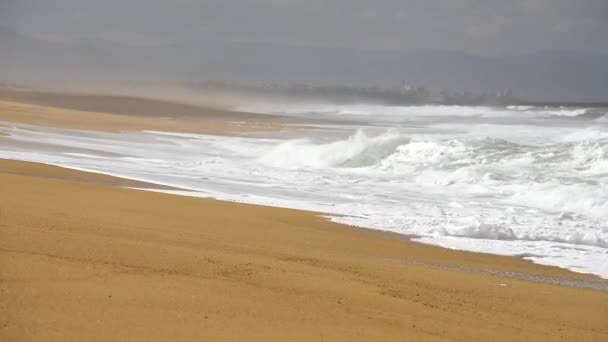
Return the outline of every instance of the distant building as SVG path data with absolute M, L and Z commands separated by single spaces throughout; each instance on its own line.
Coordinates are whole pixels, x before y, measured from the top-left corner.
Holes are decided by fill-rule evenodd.
M 512 98 L 513 94 L 512 89 L 509 88 L 507 89 L 496 92 L 496 97 L 503 98 Z
M 408 94 L 414 91 L 415 87 L 411 85 L 407 84 L 405 80 L 403 80 L 402 83 L 401 91 L 403 95 Z

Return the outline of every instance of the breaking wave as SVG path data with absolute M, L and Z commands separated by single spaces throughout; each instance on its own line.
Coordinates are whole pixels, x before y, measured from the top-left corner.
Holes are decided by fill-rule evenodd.
M 396 149 L 410 141 L 409 137 L 402 135 L 395 131 L 390 131 L 375 137 L 370 137 L 362 131 L 358 131 L 345 140 L 341 140 L 325 144 L 315 144 L 309 139 L 294 140 L 279 145 L 264 155 L 260 160 L 268 165 L 291 169 L 300 167 L 313 168 L 339 167 L 350 168 L 366 167 L 375 165 L 387 157 L 395 153 Z
M 512 169 L 522 169 L 526 166 L 537 169 L 541 174 L 545 166 L 550 166 L 555 170 L 585 172 L 608 172 L 608 132 L 587 129 L 564 136 L 561 143 L 541 145 L 524 145 L 497 138 L 468 138 L 437 140 L 413 140 L 407 135 L 393 129 L 376 136 L 370 136 L 361 130 L 345 139 L 326 143 L 317 143 L 310 139 L 291 140 L 273 147 L 262 156 L 261 161 L 272 166 L 289 168 L 289 169 L 302 167 L 317 168 L 335 167 L 348 168 L 374 167 L 378 170 L 395 172 L 410 170 L 423 171 L 429 169 L 454 170 L 466 167 L 485 166 L 489 167 L 501 164 Z
M 390 182 L 408 183 L 440 193 L 447 187 L 456 188 L 465 195 L 469 194 L 498 196 L 506 203 L 525 205 L 555 213 L 571 212 L 599 219 L 608 219 L 608 135 L 604 132 L 585 130 L 565 136 L 562 142 L 543 145 L 523 145 L 496 138 L 469 138 L 413 141 L 406 135 L 393 130 L 372 137 L 360 130 L 346 139 L 327 143 L 316 143 L 309 139 L 288 141 L 272 148 L 261 157 L 261 161 L 267 165 L 288 170 L 307 169 L 330 169 L 358 173 L 364 171 L 367 177 L 381 178 Z
M 460 117 L 501 118 L 509 117 L 520 118 L 548 117 L 597 118 L 607 114 L 608 108 L 595 108 L 535 106 L 478 106 L 448 105 L 407 105 L 403 106 L 391 105 L 357 104 L 333 104 L 311 103 L 298 104 L 290 103 L 259 103 L 246 106 L 238 109 L 249 112 L 284 115 L 345 116 L 380 118 L 384 119 L 391 118 Z
M 26 128 L 6 127 L 1 130 L 12 145 L 0 149 L 1 157 L 49 163 L 188 189 L 187 194 L 266 205 L 280 206 L 326 213 L 338 222 L 416 236 L 419 241 L 440 244 L 447 247 L 500 254 L 531 256 L 537 262 L 608 276 L 608 133 L 604 124 L 572 120 L 534 120 L 530 123 L 510 119 L 491 124 L 465 121 L 458 123 L 429 121 L 431 125 L 405 126 L 400 123 L 378 135 L 378 125 L 343 136 L 332 125 L 322 132 L 314 131 L 309 139 L 284 140 L 273 137 L 230 137 L 158 132 L 128 133 L 107 133 L 31 130 Z M 39 151 L 38 146 L 52 147 Z

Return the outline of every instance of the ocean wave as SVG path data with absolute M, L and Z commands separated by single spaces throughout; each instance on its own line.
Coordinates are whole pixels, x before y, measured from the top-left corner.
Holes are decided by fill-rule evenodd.
M 602 228 L 598 227 L 595 231 L 579 232 L 563 235 L 547 234 L 531 232 L 523 233 L 518 233 L 508 226 L 503 224 L 487 223 L 474 217 L 470 217 L 462 220 L 457 224 L 452 223 L 449 227 L 440 229 L 436 232 L 441 236 L 446 236 L 476 239 L 507 241 L 549 242 L 554 242 L 575 245 L 604 248 L 608 248 L 608 226 Z M 570 217 L 570 215 L 562 215 L 562 217 Z
M 458 227 L 440 230 L 440 234 L 447 236 L 459 237 L 463 237 L 477 239 L 504 240 L 518 240 L 518 238 L 513 230 L 507 227 L 494 224 L 490 224 L 478 221 L 473 219 L 471 224 L 463 227 Z
M 315 144 L 309 139 L 303 139 L 288 141 L 273 148 L 262 156 L 260 160 L 267 165 L 288 169 L 299 168 L 325 168 L 329 167 L 356 168 L 372 166 L 394 153 L 399 146 L 406 144 L 410 141 L 409 137 L 394 131 L 390 131 L 372 138 L 360 130 L 353 135 L 344 140 L 340 140 L 325 144 Z
M 563 142 L 538 146 L 517 144 L 506 140 L 493 138 L 473 138 L 412 141 L 408 136 L 393 129 L 377 136 L 370 136 L 361 130 L 345 139 L 327 143 L 315 143 L 308 139 L 288 141 L 272 148 L 260 158 L 264 164 L 288 170 L 311 169 L 340 170 L 358 176 L 363 169 L 368 177 L 382 178 L 386 181 L 402 184 L 408 183 L 437 192 L 447 187 L 457 188 L 463 195 L 477 196 L 485 194 L 501 198 L 506 203 L 528 206 L 554 212 L 574 212 L 598 219 L 608 219 L 608 139 L 605 132 L 597 132 L 592 130 L 577 132 L 563 138 Z
M 453 248 L 510 255 L 538 255 L 537 261 L 608 276 L 605 260 L 608 242 L 608 138 L 602 125 L 581 129 L 581 122 L 563 121 L 553 127 L 541 127 L 538 119 L 528 125 L 482 124 L 445 123 L 451 127 L 399 127 L 378 134 L 378 127 L 366 127 L 348 137 L 340 136 L 345 128 L 330 126 L 309 133 L 298 131 L 264 138 L 216 136 L 154 132 L 134 133 L 107 133 L 5 129 L 14 151 L 0 148 L 1 157 L 48 163 L 146 181 L 192 190 L 185 194 L 266 205 L 280 206 L 326 213 L 343 223 L 413 235 Z M 310 139 L 280 140 L 276 137 L 297 135 L 315 137 Z M 29 142 L 53 146 L 42 151 Z M 94 154 L 105 158 L 92 158 L 85 154 Z
M 571 142 L 592 141 L 599 141 L 603 140 L 608 139 L 608 131 L 592 127 L 587 127 L 587 128 L 575 131 L 568 134 L 562 138 L 562 142 Z
M 591 129 L 586 129 L 569 134 L 562 138 L 562 142 L 542 145 L 524 145 L 497 138 L 484 137 L 435 140 L 413 140 L 407 135 L 396 130 L 390 130 L 376 136 L 370 136 L 361 130 L 345 139 L 326 143 L 316 143 L 310 139 L 301 139 L 288 141 L 273 147 L 261 157 L 261 161 L 269 165 L 291 169 L 300 167 L 321 168 L 337 167 L 342 168 L 354 168 L 373 167 L 379 171 L 398 173 L 422 172 L 430 170 L 453 171 L 469 167 L 481 167 L 488 170 L 507 166 L 513 169 L 521 169 L 526 166 L 543 171 L 544 166 L 557 170 L 581 172 L 586 171 L 602 171 L 608 159 L 608 132 Z
M 513 188 L 518 189 L 505 201 L 514 205 L 528 206 L 541 209 L 555 213 L 566 212 L 571 212 L 602 220 L 608 220 L 608 186 L 599 184 L 587 183 L 582 182 L 573 184 L 564 183 L 557 181 L 545 183 L 534 183 L 524 184 Z
M 602 110 L 574 107 L 556 107 L 523 105 L 505 106 L 476 106 L 454 105 L 387 105 L 365 104 L 347 104 L 301 103 L 297 104 L 291 103 L 257 103 L 238 109 L 249 112 L 284 115 L 339 116 L 379 118 L 385 120 L 390 117 L 399 119 L 408 118 L 441 117 L 468 117 L 491 118 L 506 118 L 513 117 L 517 118 L 550 117 L 597 117 Z

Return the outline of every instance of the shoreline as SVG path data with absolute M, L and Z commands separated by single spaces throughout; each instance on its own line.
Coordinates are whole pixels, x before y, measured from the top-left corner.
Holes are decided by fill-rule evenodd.
M 281 210 L 294 211 L 310 214 L 328 223 L 340 226 L 372 236 L 376 235 L 412 245 L 475 255 L 482 257 L 503 258 L 520 260 L 540 269 L 530 272 L 512 271 L 500 268 L 492 269 L 445 263 L 421 262 L 417 260 L 399 259 L 385 259 L 386 262 L 419 264 L 425 267 L 451 269 L 465 272 L 486 274 L 496 276 L 500 278 L 520 280 L 544 284 L 602 291 L 608 292 L 608 280 L 592 273 L 577 272 L 563 267 L 540 264 L 517 255 L 503 255 L 471 251 L 451 248 L 415 241 L 416 236 L 372 228 L 341 223 L 333 220 L 337 215 L 309 210 L 221 199 L 210 196 L 203 196 L 187 195 L 188 191 L 196 195 L 197 191 L 118 176 L 113 174 L 91 171 L 54 164 L 14 160 L 0 158 L 0 174 L 40 177 L 56 180 L 86 183 L 161 194 L 209 201 L 215 201 L 234 204 Z M 23 170 L 23 163 L 29 172 L 19 172 L 13 170 Z M 65 172 L 66 176 L 57 176 Z
M 7 314 L 0 319 L 0 335 L 12 340 L 112 339 L 189 340 L 204 337 L 216 340 L 309 340 L 321 337 L 331 340 L 402 340 L 406 337 L 419 341 L 460 340 L 486 340 L 509 341 L 528 338 L 543 342 L 557 339 L 603 341 L 608 334 L 608 292 L 551 285 L 506 278 L 498 274 L 468 272 L 466 268 L 489 269 L 559 276 L 573 275 L 570 271 L 535 264 L 516 258 L 477 254 L 412 243 L 381 232 L 356 229 L 327 221 L 316 213 L 187 197 L 123 188 L 118 184 L 99 184 L 100 175 L 33 163 L 0 160 L 0 179 L 8 196 L 0 196 L 0 307 Z M 458 269 L 444 266 L 449 264 L 462 266 Z M 412 263 L 390 261 L 416 260 Z M 152 326 L 156 329 L 132 329 Z
M 608 281 L 595 276 L 537 264 L 517 256 L 503 256 L 449 249 L 410 240 L 407 235 L 335 223 L 325 213 L 174 194 L 183 190 L 114 176 L 41 163 L 0 159 L 0 309 L 7 314 L 0 318 L 0 339 L 27 341 L 104 340 L 234 340 L 295 341 L 327 340 L 414 341 L 530 340 L 541 341 L 568 340 L 603 341 L 608 338 Z M 172 124 L 126 115 L 118 116 L 20 104 L 31 124 L 56 124 L 63 128 L 88 128 L 104 130 L 145 129 L 152 125 L 179 130 L 186 126 L 210 134 L 243 133 L 220 122 L 177 120 Z M 11 116 L 3 107 L 0 100 L 0 119 Z
M 514 258 L 540 267 L 565 271 L 567 274 L 555 274 L 551 272 L 532 273 L 518 272 L 513 272 L 497 269 L 478 268 L 447 264 L 421 263 L 429 267 L 450 268 L 459 269 L 466 272 L 490 274 L 506 278 L 522 280 L 533 282 L 604 291 L 608 291 L 608 279 L 594 273 L 577 271 L 564 267 L 539 263 L 529 259 L 524 255 L 507 255 L 487 253 L 447 247 L 436 244 L 415 241 L 416 235 L 399 233 L 388 230 L 346 224 L 333 219 L 342 215 L 281 206 L 250 202 L 217 198 L 218 197 L 197 195 L 201 193 L 194 190 L 122 176 L 116 174 L 65 166 L 57 164 L 14 160 L 0 158 L 0 162 L 7 161 L 20 163 L 35 164 L 53 167 L 78 173 L 84 173 L 98 175 L 102 178 L 109 177 L 110 181 L 97 180 L 96 184 L 119 186 L 125 188 L 191 198 L 265 207 L 286 210 L 295 210 L 313 214 L 331 223 L 372 234 L 378 234 L 411 244 L 479 255 L 504 258 Z M 393 262 L 416 263 L 416 260 L 386 260 Z M 78 178 L 65 178 L 57 177 L 56 179 L 78 180 Z
M 47 127 L 72 130 L 121 132 L 125 129 L 129 132 L 156 131 L 205 134 L 226 136 L 246 134 L 250 132 L 270 132 L 278 130 L 299 129 L 295 126 L 287 126 L 282 123 L 265 120 L 261 127 L 255 120 L 259 117 L 268 119 L 272 117 L 261 114 L 238 113 L 250 118 L 240 124 L 220 120 L 217 116 L 218 111 L 229 116 L 224 119 L 229 119 L 233 112 L 217 110 L 208 117 L 204 107 L 184 105 L 188 108 L 197 108 L 199 117 L 194 121 L 189 117 L 185 118 L 178 116 L 173 120 L 165 121 L 164 119 L 151 121 L 143 115 L 129 115 L 124 112 L 117 114 L 90 112 L 54 107 L 44 107 L 27 103 L 9 102 L 1 99 L 13 93 L 21 93 L 33 96 L 41 96 L 48 101 L 60 101 L 66 96 L 81 105 L 86 104 L 90 99 L 99 97 L 113 99 L 117 104 L 110 103 L 108 109 L 114 106 L 123 107 L 122 101 L 127 101 L 127 105 L 147 108 L 157 101 L 151 99 L 100 95 L 44 93 L 27 90 L 0 92 L 0 119 L 13 119 L 19 125 L 36 129 Z M 195 198 L 197 192 L 174 185 L 161 184 L 130 178 L 134 181 L 152 184 L 146 187 L 158 190 L 165 190 L 184 191 L 186 196 L 192 194 Z M 71 168 L 78 171 L 92 172 L 117 177 L 130 177 L 109 172 L 94 171 L 83 168 Z M 576 270 L 573 273 L 593 276 L 599 279 L 606 279 L 596 273 Z M 386 230 L 356 226 L 352 227 L 387 233 L 394 233 Z M 168 106 L 175 106 L 179 108 L 183 105 L 164 101 L 159 101 Z M 242 203 L 269 205 L 264 203 L 256 203 L 255 201 L 235 200 Z M 104 106 L 99 101 L 95 100 L 93 106 Z M 572 271 L 567 267 L 550 265 L 556 267 Z M 0 130 L 0 140 L 6 138 Z M 526 255 L 514 255 L 523 260 Z M 395 233 L 410 239 L 407 234 Z M 442 248 L 451 248 L 433 244 L 429 244 Z M 67 166 L 54 163 L 48 165 Z M 530 261 L 535 264 L 544 265 L 534 261 Z M 0 129 L 4 123 L 0 120 Z M 328 213 L 332 217 L 340 216 Z M 9 147 L 12 142 L 8 139 Z M 27 144 L 36 144 L 29 141 Z M 207 197 L 218 198 L 211 196 L 202 196 Z M 4 133 L 7 137 L 11 135 Z M 16 109 L 16 113 L 11 112 Z

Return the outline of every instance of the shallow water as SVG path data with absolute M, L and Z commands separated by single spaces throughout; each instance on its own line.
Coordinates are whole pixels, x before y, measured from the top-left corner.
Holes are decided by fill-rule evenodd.
M 416 236 L 418 241 L 453 248 L 498 254 L 523 256 L 536 262 L 608 277 L 608 121 L 602 109 L 511 107 L 506 108 L 437 106 L 405 107 L 312 105 L 300 106 L 280 104 L 246 109 L 310 118 L 331 118 L 334 123 L 343 120 L 344 125 L 319 124 L 315 129 L 240 137 L 231 137 L 155 132 L 125 133 L 98 133 L 43 129 L 24 126 L 2 128 L 10 137 L 0 141 L 0 157 L 48 163 L 162 184 L 196 191 L 183 194 L 333 213 L 335 221 L 370 228 L 386 230 Z

